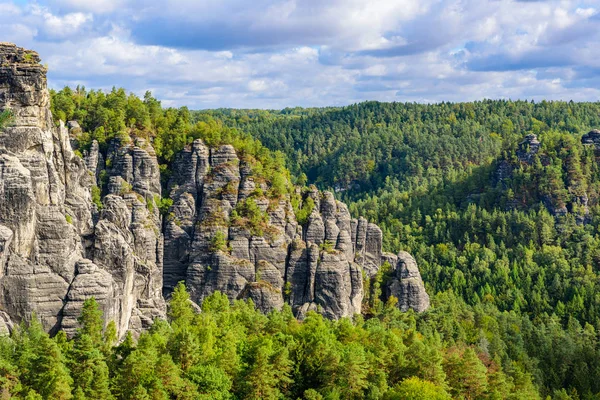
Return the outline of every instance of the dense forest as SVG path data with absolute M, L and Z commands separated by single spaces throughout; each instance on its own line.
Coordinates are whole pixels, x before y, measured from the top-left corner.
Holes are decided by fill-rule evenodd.
M 136 340 L 129 335 L 117 345 L 114 323 L 103 329 L 102 313 L 93 298 L 86 301 L 79 319 L 80 327 L 73 340 L 67 339 L 62 331 L 51 339 L 34 318 L 32 324 L 18 326 L 10 337 L 0 337 L 0 389 L 2 398 L 49 399 L 306 399 L 449 399 L 453 398 L 520 399 L 539 398 L 529 377 L 517 364 L 505 372 L 499 360 L 483 357 L 472 347 L 459 345 L 444 349 L 437 337 L 424 337 L 417 329 L 413 313 L 402 313 L 392 304 L 387 304 L 378 316 L 367 320 L 359 317 L 352 322 L 345 318 L 334 323 L 311 311 L 301 324 L 294 318 L 289 307 L 265 315 L 256 310 L 251 302 L 236 301 L 232 306 L 226 296 L 217 292 L 203 302 L 201 312 L 197 313 L 181 283 L 174 292 L 169 305 L 169 321 L 158 320 Z
M 462 341 L 475 346 L 483 353 L 517 362 L 531 372 L 544 395 L 563 388 L 574 398 L 589 398 L 598 391 L 598 336 L 600 303 L 598 207 L 600 175 L 595 145 L 582 145 L 581 136 L 600 125 L 600 103 L 501 101 L 485 101 L 470 103 L 431 105 L 369 102 L 341 108 L 320 109 L 252 110 L 215 110 L 196 112 L 197 117 L 211 116 L 251 134 L 273 150 L 284 151 L 291 171 L 324 188 L 334 189 L 356 215 L 363 215 L 382 226 L 385 246 L 389 251 L 406 250 L 415 255 L 430 293 L 439 295 L 433 302 L 437 308 L 444 307 L 442 299 L 450 293 L 466 303 L 461 312 L 451 307 L 456 319 L 472 318 L 474 332 L 444 332 L 444 321 L 431 322 L 431 315 L 420 316 L 422 326 L 442 334 L 442 342 Z M 525 137 L 533 133 L 539 142 L 532 151 Z
M 379 398 L 402 399 L 439 398 L 491 399 L 518 398 L 593 399 L 600 395 L 600 369 L 598 273 L 598 204 L 600 175 L 594 145 L 582 145 L 581 135 L 600 125 L 600 103 L 500 101 L 430 105 L 369 102 L 341 108 L 316 109 L 191 111 L 164 107 L 148 93 L 141 99 L 120 89 L 105 92 L 66 88 L 52 94 L 52 112 L 57 120 L 76 120 L 81 124 L 80 152 L 96 138 L 102 147 L 113 137 L 140 136 L 150 138 L 166 171 L 175 153 L 197 137 L 214 144 L 231 142 L 258 160 L 273 181 L 289 167 L 298 184 L 312 183 L 335 190 L 355 215 L 363 215 L 382 226 L 386 251 L 408 250 L 417 260 L 433 302 L 432 310 L 419 315 L 398 313 L 392 304 L 381 302 L 381 288 L 386 278 L 385 269 L 370 284 L 370 295 L 364 301 L 364 316 L 331 323 L 314 314 L 301 323 L 294 321 L 288 309 L 262 317 L 247 303 L 226 304 L 216 293 L 197 315 L 187 309 L 183 287 L 173 296 L 169 322 L 159 322 L 136 342 L 129 338 L 115 347 L 110 331 L 95 327 L 95 339 L 87 340 L 85 314 L 80 334 L 71 341 L 60 334 L 49 340 L 35 324 L 21 327 L 2 343 L 3 383 L 5 393 L 32 398 L 101 398 L 108 395 L 120 398 L 224 398 Z M 51 353 L 56 357 L 46 377 L 30 366 Z M 91 362 L 75 350 L 85 345 L 96 361 Z M 537 135 L 539 147 L 523 141 L 528 133 Z M 107 382 L 96 388 L 88 382 Z

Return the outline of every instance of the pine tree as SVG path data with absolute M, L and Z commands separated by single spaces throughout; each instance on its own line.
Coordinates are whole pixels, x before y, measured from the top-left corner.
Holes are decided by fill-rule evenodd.
M 78 321 L 80 325 L 73 343 L 73 348 L 69 355 L 69 362 L 75 387 L 78 393 L 89 399 L 113 399 L 109 387 L 110 385 L 106 354 L 110 351 L 103 335 L 103 326 L 102 311 L 93 297 L 84 301 L 82 311 Z
M 451 393 L 456 396 L 461 396 L 468 400 L 473 400 L 479 398 L 486 393 L 488 388 L 487 384 L 486 369 L 485 367 L 473 349 L 469 347 L 462 351 L 458 350 L 452 350 L 446 357 L 444 364 L 444 370 L 447 376 L 448 383 L 451 388 Z
M 77 320 L 80 325 L 77 334 L 78 336 L 83 335 L 87 335 L 91 339 L 94 346 L 101 349 L 103 342 L 103 329 L 104 325 L 103 318 L 103 314 L 99 306 L 94 297 L 92 297 L 84 301 L 81 313 Z
M 177 325 L 182 327 L 187 326 L 191 323 L 195 313 L 190 302 L 190 297 L 186 289 L 183 281 L 178 283 L 173 292 L 169 305 L 168 316 L 173 325 Z
M 71 399 L 72 395 L 71 389 L 73 381 L 65 364 L 65 358 L 56 342 L 51 340 L 34 314 L 30 326 L 22 325 L 17 328 L 14 335 L 15 343 L 15 363 L 21 372 L 22 393 L 33 396 L 37 394 L 44 398 L 62 400 Z
M 251 345 L 248 368 L 243 375 L 241 384 L 245 399 L 277 399 L 281 397 L 282 393 L 280 389 L 291 382 L 288 377 L 291 371 L 291 363 L 287 355 L 287 352 L 275 349 L 272 340 L 268 338 L 259 338 L 256 342 Z
M 513 385 L 510 379 L 506 375 L 503 370 L 501 364 L 499 360 L 495 360 L 488 369 L 488 383 L 489 387 L 488 400 L 502 400 L 508 398 L 513 388 Z
M 100 348 L 95 347 L 92 337 L 86 334 L 81 334 L 75 340 L 73 349 L 70 355 L 70 366 L 74 380 L 74 386 L 82 391 L 86 398 L 93 399 L 111 399 L 112 397 L 109 387 L 109 371 L 103 354 Z
M 451 400 L 451 397 L 443 388 L 432 383 L 415 377 L 412 377 L 405 380 L 391 390 L 386 393 L 383 400 Z

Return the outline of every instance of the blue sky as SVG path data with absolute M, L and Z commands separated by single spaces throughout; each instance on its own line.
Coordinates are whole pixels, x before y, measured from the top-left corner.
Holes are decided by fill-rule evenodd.
M 600 101 L 600 0 L 199 0 L 144 1 L 140 0 L 47 0 L 37 2 L 0 0 L 0 41 L 9 41 L 38 51 L 50 68 L 49 83 L 51 87 L 82 84 L 89 88 L 109 89 L 113 86 L 122 86 L 138 95 L 150 90 L 167 105 L 201 108 L 229 107 L 248 108 L 343 105 L 365 100 L 429 102 L 478 100 L 483 98 L 556 99 L 582 101 Z

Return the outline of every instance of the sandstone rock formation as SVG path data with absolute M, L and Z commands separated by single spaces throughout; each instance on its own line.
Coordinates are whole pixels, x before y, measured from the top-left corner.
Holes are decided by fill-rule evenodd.
M 389 259 L 393 268 L 392 278 L 388 283 L 386 290 L 388 296 L 395 296 L 398 300 L 398 306 L 402 311 L 406 311 L 411 308 L 417 312 L 422 312 L 429 308 L 430 304 L 430 300 L 428 295 L 425 290 L 416 262 L 412 256 L 406 252 L 400 252 L 395 258 Z
M 575 185 L 568 188 L 570 197 L 567 202 L 552 195 L 542 195 L 540 199 L 543 204 L 551 215 L 555 217 L 563 217 L 571 213 L 574 215 L 575 219 L 578 224 L 586 224 L 591 222 L 590 212 L 588 205 L 589 200 L 587 194 L 582 188 Z M 537 154 L 542 165 L 546 165 L 550 162 L 548 156 L 540 153 L 541 144 L 535 134 L 528 134 L 519 144 L 515 153 L 519 163 L 533 165 L 534 158 Z M 495 181 L 505 190 L 509 188 L 514 171 L 519 166 L 507 159 L 501 159 L 497 165 L 494 175 Z M 600 146 L 600 131 L 594 130 L 582 136 L 582 143 L 585 145 L 595 145 L 597 150 Z M 523 208 L 528 203 L 524 200 L 511 199 L 506 202 L 506 210 Z
M 600 130 L 596 129 L 595 129 L 582 136 L 581 140 L 583 145 L 593 145 L 595 146 L 595 150 L 600 150 Z
M 149 141 L 124 135 L 102 146 L 95 142 L 83 152 L 83 159 L 72 150 L 82 129 L 75 120 L 55 127 L 50 111 L 45 68 L 39 64 L 38 54 L 9 44 L 0 44 L 0 111 L 10 109 L 15 121 L 0 134 L 0 332 L 7 332 L 14 324 L 37 315 L 46 329 L 74 334 L 83 302 L 92 295 L 99 303 L 107 321 L 114 320 L 121 335 L 130 329 L 138 331 L 149 326 L 155 317 L 165 317 L 165 298 L 179 281 L 185 281 L 195 303 L 219 289 L 231 299 L 250 299 L 264 312 L 281 308 L 287 301 L 299 319 L 312 309 L 332 319 L 361 313 L 364 280 L 374 276 L 384 261 L 390 262 L 396 271 L 388 293 L 399 298 L 399 308 L 423 311 L 430 304 L 414 260 L 405 252 L 398 256 L 382 253 L 382 231 L 364 218 L 352 219 L 346 205 L 336 200 L 332 193 L 298 188 L 295 193 L 273 196 L 269 182 L 253 171 L 253 160 L 239 155 L 230 144 L 211 149 L 198 139 L 176 156 L 165 194 L 174 202 L 164 219 L 159 210 L 163 190 L 156 154 Z M 299 224 L 291 199 L 302 205 L 315 204 L 305 221 Z M 101 192 L 101 201 L 92 198 L 92 191 Z
M 516 153 L 519 161 L 530 164 L 535 154 L 537 154 L 540 148 L 540 142 L 535 134 L 528 134 L 524 139 L 519 145 Z
M 110 177 L 113 190 L 105 201 L 106 206 L 99 215 L 91 200 L 91 188 L 95 180 L 94 174 L 89 172 L 84 161 L 72 151 L 69 134 L 64 125 L 54 126 L 49 107 L 49 95 L 46 84 L 46 69 L 39 64 L 39 55 L 10 44 L 0 44 L 0 110 L 10 109 L 15 120 L 0 136 L 0 310 L 4 312 L 0 328 L 37 314 L 45 328 L 51 331 L 63 328 L 72 334 L 83 300 L 93 295 L 101 304 L 107 317 L 116 321 L 120 332 L 146 325 L 152 317 L 164 315 L 164 302 L 161 295 L 162 281 L 162 245 L 159 214 L 147 211 L 147 201 L 160 192 L 157 163 L 152 151 L 129 145 L 116 148 L 111 155 L 116 160 Z M 120 185 L 128 190 L 114 189 Z
M 318 310 L 330 319 L 360 314 L 363 295 L 363 279 L 374 276 L 385 258 L 382 252 L 382 233 L 379 227 L 362 218 L 352 219 L 346 205 L 336 200 L 331 192 L 320 192 L 314 188 L 298 194 L 301 202 L 312 200 L 314 207 L 303 227 L 298 223 L 289 197 L 268 198 L 269 184 L 253 175 L 251 165 L 245 160 L 239 158 L 232 146 L 226 145 L 210 149 L 200 139 L 179 154 L 174 164 L 169 190 L 173 204 L 170 215 L 165 222 L 164 288 L 166 294 L 181 280 L 185 281 L 193 300 L 198 302 L 216 290 L 226 293 L 231 300 L 249 298 L 264 312 L 280 308 L 287 301 L 300 319 L 308 310 Z M 267 220 L 262 233 L 254 232 L 245 217 L 240 215 L 249 200 L 255 203 L 266 216 Z M 227 244 L 225 248 L 214 249 L 214 239 L 217 235 L 225 239 Z M 418 300 L 420 311 L 426 308 L 423 301 Z M 404 286 L 394 293 L 400 295 Z M 414 292 L 417 288 L 405 286 Z M 421 283 L 419 289 L 425 291 Z

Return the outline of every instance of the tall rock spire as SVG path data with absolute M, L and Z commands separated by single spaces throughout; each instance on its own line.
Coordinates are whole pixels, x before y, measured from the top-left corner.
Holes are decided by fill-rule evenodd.
M 135 212 L 139 219 L 130 216 L 136 209 L 146 209 L 144 200 L 125 200 L 125 194 L 116 201 L 123 207 L 117 208 L 132 225 L 115 228 L 104 211 L 100 216 L 91 199 L 93 175 L 89 173 L 83 160 L 72 151 L 68 132 L 63 123 L 55 127 L 51 114 L 46 79 L 46 68 L 41 65 L 38 54 L 4 42 L 0 46 L 0 110 L 11 110 L 14 122 L 0 134 L 0 301 L 0 307 L 15 323 L 37 314 L 48 331 L 64 328 L 70 334 L 76 329 L 76 320 L 84 299 L 94 295 L 101 305 L 107 320 L 115 320 L 121 334 L 129 328 L 143 325 L 141 319 L 164 314 L 164 304 L 160 292 L 162 285 L 162 254 L 149 261 L 135 255 L 136 240 L 143 242 L 145 229 L 138 227 L 146 222 L 144 211 Z M 110 229 L 110 241 L 98 240 L 103 229 Z M 152 249 L 162 248 L 161 234 L 157 232 Z M 152 232 L 159 230 L 160 225 L 156 214 Z M 146 156 L 153 158 L 145 150 L 139 150 Z M 126 257 L 129 263 L 121 264 Z M 118 233 L 124 238 L 120 243 Z

